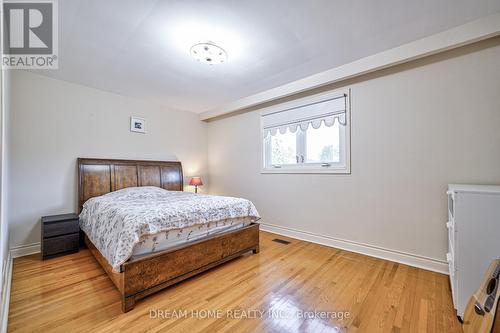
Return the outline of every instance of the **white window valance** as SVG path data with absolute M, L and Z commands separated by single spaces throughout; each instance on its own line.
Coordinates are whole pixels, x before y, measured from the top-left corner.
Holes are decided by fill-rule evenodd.
M 269 111 L 262 114 L 262 124 L 264 137 L 271 135 L 276 135 L 278 132 L 284 134 L 288 130 L 294 134 L 299 127 L 304 132 L 311 126 L 316 129 L 320 127 L 323 123 L 329 127 L 334 125 L 337 120 L 340 125 L 345 126 L 347 122 L 346 113 L 347 106 L 345 93 L 321 101 L 303 105 L 296 107 L 280 110 Z

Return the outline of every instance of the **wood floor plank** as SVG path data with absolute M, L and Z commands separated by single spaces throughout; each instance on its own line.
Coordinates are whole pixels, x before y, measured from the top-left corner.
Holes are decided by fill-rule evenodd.
M 447 276 L 337 249 L 261 232 L 261 249 L 259 254 L 243 256 L 139 301 L 133 310 L 125 314 L 121 312 L 120 296 L 112 283 L 88 250 L 84 249 L 78 253 L 43 261 L 36 255 L 14 259 L 8 332 L 190 332 L 441 332 L 461 332 L 461 327 L 454 314 Z M 273 242 L 274 237 L 291 241 L 288 245 Z M 235 315 L 247 314 L 243 318 Z M 345 318 L 338 318 L 340 312 Z

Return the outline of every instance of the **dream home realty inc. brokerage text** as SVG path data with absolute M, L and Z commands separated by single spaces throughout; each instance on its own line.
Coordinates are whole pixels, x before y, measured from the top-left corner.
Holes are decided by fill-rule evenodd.
M 264 318 L 277 319 L 289 319 L 293 318 L 300 319 L 320 319 L 327 320 L 332 319 L 337 320 L 341 320 L 350 318 L 350 311 L 321 311 L 315 310 L 307 311 L 299 309 L 295 311 L 291 311 L 279 309 L 262 310 L 258 309 L 251 309 L 247 310 L 241 309 L 231 309 L 227 310 L 219 309 L 161 309 L 149 309 L 149 319 L 176 319 L 185 318 L 208 319 L 220 319 L 224 318 L 229 319 L 260 319 Z

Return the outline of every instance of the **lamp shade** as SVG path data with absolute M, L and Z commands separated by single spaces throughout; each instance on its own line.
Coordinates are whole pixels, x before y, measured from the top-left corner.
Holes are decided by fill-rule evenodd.
M 194 186 L 201 186 L 203 185 L 202 178 L 200 177 L 192 177 L 190 180 L 189 185 Z

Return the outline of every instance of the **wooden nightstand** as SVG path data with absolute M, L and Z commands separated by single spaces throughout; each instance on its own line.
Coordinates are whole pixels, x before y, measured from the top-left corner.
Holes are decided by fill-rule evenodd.
M 41 218 L 41 247 L 42 259 L 46 259 L 66 254 L 78 252 L 79 250 L 79 218 L 77 214 L 63 214 L 61 215 L 46 216 Z

